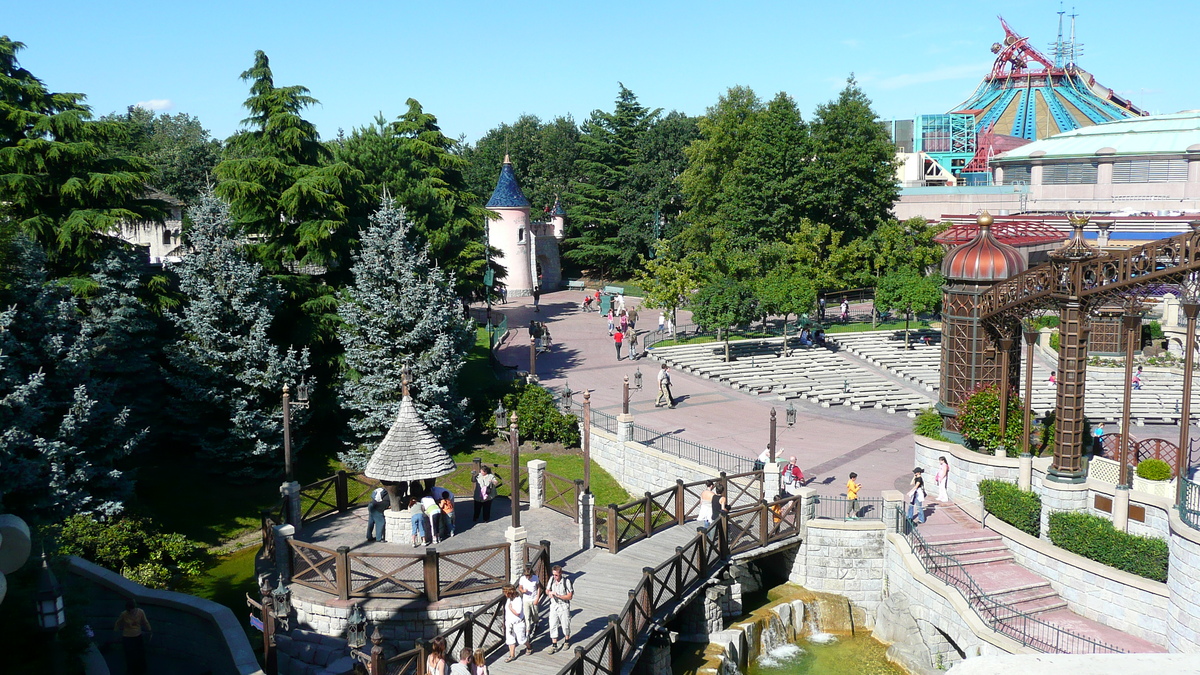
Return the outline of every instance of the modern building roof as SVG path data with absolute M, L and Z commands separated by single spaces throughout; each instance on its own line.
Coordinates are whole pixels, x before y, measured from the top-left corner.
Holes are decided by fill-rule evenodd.
M 450 473 L 455 470 L 455 464 L 441 444 L 420 418 L 408 391 L 407 381 L 405 381 L 403 397 L 397 417 L 383 440 L 373 453 L 363 474 L 371 478 L 387 481 L 412 481 L 434 479 Z
M 506 154 L 497 184 L 486 207 L 491 208 L 528 208 L 530 203 L 521 190 L 517 182 L 510 158 Z
M 1170 114 L 1126 119 L 1082 128 L 1060 134 L 1016 148 L 992 159 L 997 162 L 1027 161 L 1033 159 L 1060 158 L 1093 158 L 1099 156 L 1141 156 L 1167 154 L 1200 153 L 1200 111 L 1194 110 Z

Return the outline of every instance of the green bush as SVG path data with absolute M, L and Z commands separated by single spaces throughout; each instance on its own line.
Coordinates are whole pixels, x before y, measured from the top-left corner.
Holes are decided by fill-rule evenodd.
M 1006 446 L 1008 456 L 1015 457 L 1019 455 L 1022 444 L 1022 402 L 1014 393 L 1008 397 L 1008 422 L 1004 438 L 1000 438 L 999 419 L 1000 406 L 999 389 L 996 385 L 978 389 L 960 406 L 957 417 L 962 435 L 976 450 L 993 449 L 1002 444 Z
M 1033 492 L 1020 490 L 1016 484 L 997 480 L 982 480 L 979 484 L 979 491 L 984 509 L 1003 521 L 1035 537 L 1040 536 L 1040 524 L 1041 502 L 1040 497 Z
M 62 525 L 58 535 L 59 553 L 63 555 L 76 555 L 119 573 L 129 579 L 150 588 L 173 590 L 185 590 L 204 571 L 209 556 L 204 546 L 177 533 L 163 533 L 151 519 L 125 516 L 102 522 L 89 515 L 76 515 L 68 518 Z
M 1061 322 L 1060 317 L 1056 315 L 1047 315 L 1039 317 L 1034 323 L 1037 329 L 1046 328 L 1056 328 L 1060 326 Z
M 945 441 L 949 440 L 942 434 L 943 426 L 943 421 L 941 415 L 931 408 L 924 408 L 914 420 L 914 434 L 939 441 Z
M 1056 332 L 1051 334 L 1049 342 L 1052 351 L 1058 352 L 1060 348 L 1060 333 Z
M 1172 479 L 1172 469 L 1168 463 L 1159 459 L 1145 459 L 1137 465 L 1136 472 L 1137 476 L 1146 480 L 1163 481 Z
M 580 430 L 577 420 L 574 416 L 565 414 L 559 410 L 555 396 L 549 391 L 538 385 L 517 385 L 513 393 L 505 395 L 502 400 L 505 408 L 510 413 L 515 410 L 518 416 L 518 428 L 521 439 L 549 443 L 557 442 L 568 448 L 580 447 L 581 439 Z M 484 426 L 487 431 L 495 433 L 496 425 L 494 416 L 488 415 L 489 419 L 484 420 Z
M 1159 321 L 1151 321 L 1144 327 L 1144 331 L 1146 334 L 1146 338 L 1150 340 L 1161 340 L 1166 336 Z
M 1091 514 L 1071 512 L 1057 512 L 1050 515 L 1048 534 L 1052 543 L 1064 549 L 1105 565 L 1160 582 L 1166 582 L 1169 557 L 1168 542 L 1163 539 L 1133 535 L 1118 531 L 1109 520 Z

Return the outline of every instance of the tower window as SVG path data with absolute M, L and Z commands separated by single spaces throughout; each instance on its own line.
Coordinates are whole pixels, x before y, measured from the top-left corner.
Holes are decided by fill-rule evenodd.
M 518 231 L 518 241 L 523 241 L 524 239 L 524 228 L 519 228 Z

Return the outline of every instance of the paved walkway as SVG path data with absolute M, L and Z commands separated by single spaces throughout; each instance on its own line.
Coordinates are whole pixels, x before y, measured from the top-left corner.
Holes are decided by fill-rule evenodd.
M 817 403 L 795 402 L 798 413 L 795 427 L 786 426 L 783 403 L 753 398 L 715 382 L 674 371 L 673 390 L 680 402 L 676 409 L 655 408 L 657 363 L 647 359 L 618 361 L 605 318 L 595 312 L 585 313 L 580 307 L 584 294 L 575 290 L 542 295 L 538 314 L 533 312 L 531 298 L 520 298 L 492 308 L 507 315 L 510 328 L 516 331 L 496 354 L 502 363 L 524 370 L 529 368 L 529 320 L 545 321 L 553 337 L 552 351 L 538 356 L 537 373 L 543 383 L 552 387 L 568 384 L 573 391 L 591 390 L 594 407 L 613 414 L 620 412 L 623 377 L 642 370 L 644 389 L 631 391 L 630 411 L 638 424 L 753 459 L 765 448 L 769 434 L 769 413 L 773 406 L 778 412 L 778 449 L 782 459 L 793 455 L 821 494 L 842 494 L 849 471 L 856 471 L 863 486 L 862 496 L 879 496 L 883 490 L 906 486 L 911 472 L 911 419 L 875 409 L 853 411 L 848 407 L 821 408 Z M 658 310 L 641 310 L 637 330 L 641 333 L 657 329 Z M 640 300 L 626 296 L 627 309 L 637 307 Z M 690 323 L 690 313 L 679 312 L 679 323 Z

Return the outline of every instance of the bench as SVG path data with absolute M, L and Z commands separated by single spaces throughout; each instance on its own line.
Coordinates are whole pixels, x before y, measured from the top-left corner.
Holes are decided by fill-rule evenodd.
M 567 286 L 568 290 L 577 290 L 582 291 L 586 290 L 585 286 L 585 282 L 582 280 L 567 280 Z
M 603 293 L 611 295 L 624 295 L 625 291 L 624 287 L 614 286 L 604 286 Z

